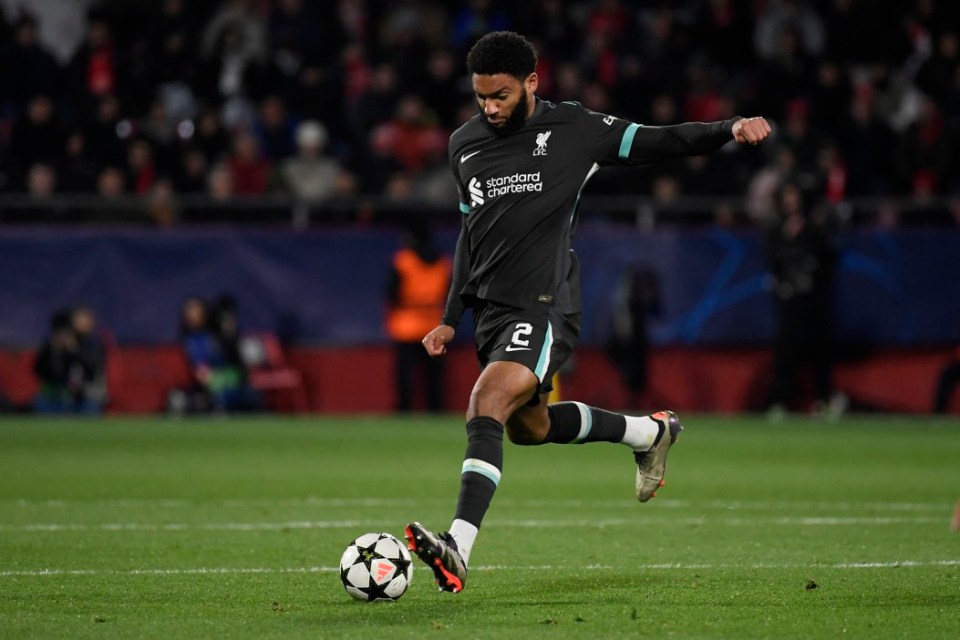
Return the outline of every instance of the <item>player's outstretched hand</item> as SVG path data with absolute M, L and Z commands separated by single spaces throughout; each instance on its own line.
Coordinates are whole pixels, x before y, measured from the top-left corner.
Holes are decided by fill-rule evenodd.
M 771 134 L 771 128 L 765 118 L 761 117 L 752 117 L 748 118 L 743 118 L 735 122 L 732 128 L 732 133 L 737 143 L 744 144 L 757 145 Z
M 455 329 L 448 325 L 441 324 L 429 332 L 421 342 L 429 355 L 434 358 L 439 357 L 445 354 L 447 350 L 445 345 L 451 341 L 455 334 Z

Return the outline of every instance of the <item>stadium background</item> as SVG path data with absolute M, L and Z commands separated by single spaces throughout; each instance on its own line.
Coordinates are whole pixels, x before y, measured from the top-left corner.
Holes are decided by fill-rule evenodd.
M 89 303 L 116 341 L 110 359 L 111 411 L 155 412 L 186 373 L 176 342 L 177 312 L 184 295 L 234 293 L 244 330 L 276 332 L 306 383 L 306 407 L 319 411 L 387 411 L 392 405 L 390 351 L 382 326 L 387 265 L 406 221 L 426 220 L 452 248 L 458 215 L 445 161 L 445 136 L 474 111 L 461 63 L 470 44 L 489 29 L 512 28 L 533 37 L 541 53 L 542 98 L 580 100 L 589 107 L 652 125 L 759 113 L 774 122 L 776 136 L 763 149 L 727 150 L 708 158 L 664 164 L 651 170 L 606 170 L 585 191 L 584 221 L 576 243 L 584 264 L 585 344 L 564 386 L 586 402 L 620 407 L 631 402 L 604 352 L 617 277 L 632 266 L 651 265 L 664 282 L 664 312 L 653 320 L 652 400 L 684 409 L 738 411 L 762 408 L 770 373 L 773 307 L 760 241 L 777 184 L 796 180 L 836 224 L 843 249 L 836 297 L 839 352 L 837 384 L 863 410 L 928 411 L 937 374 L 960 340 L 960 72 L 956 5 L 949 2 L 783 1 L 503 3 L 245 1 L 77 2 L 3 0 L 0 136 L 0 321 L 0 390 L 17 405 L 27 404 L 36 387 L 31 371 L 32 355 L 55 309 Z M 319 122 L 326 142 L 327 191 L 307 195 L 284 168 L 296 154 L 295 131 L 305 121 Z M 476 370 L 465 330 L 449 366 L 450 409 L 461 408 Z M 33 12 L 37 45 L 29 40 Z

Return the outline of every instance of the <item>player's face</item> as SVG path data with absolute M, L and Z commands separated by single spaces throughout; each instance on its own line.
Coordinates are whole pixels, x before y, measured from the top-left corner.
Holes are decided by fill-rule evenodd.
M 532 96 L 537 86 L 537 77 L 535 72 L 522 81 L 512 75 L 500 73 L 492 75 L 473 74 L 472 80 L 478 108 L 486 123 L 495 133 L 504 134 L 519 129 L 532 113 L 535 104 Z

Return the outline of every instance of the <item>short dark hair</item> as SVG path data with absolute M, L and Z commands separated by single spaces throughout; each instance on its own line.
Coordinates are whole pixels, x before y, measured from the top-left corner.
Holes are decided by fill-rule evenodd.
M 536 70 L 537 54 L 532 44 L 524 37 L 514 32 L 499 31 L 487 34 L 475 43 L 467 55 L 467 70 L 469 74 L 490 75 L 505 73 L 523 80 Z

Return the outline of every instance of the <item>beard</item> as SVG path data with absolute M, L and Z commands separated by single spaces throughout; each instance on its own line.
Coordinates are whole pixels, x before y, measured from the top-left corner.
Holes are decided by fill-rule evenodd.
M 526 117 L 529 107 L 529 102 L 527 93 L 523 92 L 520 97 L 511 114 L 501 126 L 495 126 L 490 123 L 483 111 L 482 107 L 478 106 L 478 110 L 484 123 L 491 132 L 498 136 L 506 136 L 520 129 L 525 123 Z

